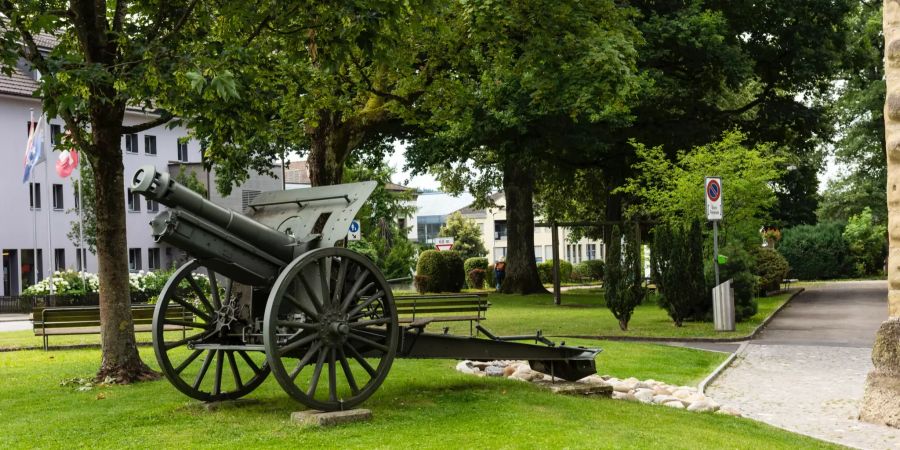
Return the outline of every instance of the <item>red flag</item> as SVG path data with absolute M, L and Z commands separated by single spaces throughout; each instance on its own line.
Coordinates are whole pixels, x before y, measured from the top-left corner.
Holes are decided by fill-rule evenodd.
M 79 159 L 77 151 L 74 149 L 70 150 L 65 150 L 60 153 L 56 165 L 56 171 L 61 178 L 65 178 L 71 175 L 71 174 L 78 165 Z

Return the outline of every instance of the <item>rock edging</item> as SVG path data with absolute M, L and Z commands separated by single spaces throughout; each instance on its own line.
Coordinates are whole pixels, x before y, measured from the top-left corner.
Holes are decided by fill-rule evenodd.
M 621 379 L 607 375 L 591 375 L 575 382 L 591 385 L 612 387 L 611 399 L 633 401 L 649 404 L 659 405 L 696 412 L 713 412 L 740 417 L 740 412 L 731 408 L 721 406 L 694 387 L 670 385 L 653 379 L 641 380 L 634 378 Z M 456 370 L 462 373 L 485 377 L 499 377 L 537 384 L 544 384 L 554 379 L 549 375 L 532 370 L 526 361 L 496 361 L 486 362 L 463 360 L 456 365 Z

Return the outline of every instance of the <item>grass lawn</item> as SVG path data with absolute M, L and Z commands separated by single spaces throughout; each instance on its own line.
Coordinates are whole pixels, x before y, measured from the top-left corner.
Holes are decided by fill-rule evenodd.
M 579 289 L 563 292 L 562 306 L 554 306 L 551 294 L 530 295 L 526 296 L 489 293 L 491 306 L 487 313 L 488 320 L 482 322 L 489 330 L 499 335 L 530 334 L 539 329 L 549 336 L 631 336 L 669 338 L 723 338 L 744 336 L 748 334 L 776 309 L 786 301 L 790 294 L 784 294 L 758 299 L 759 312 L 750 319 L 737 324 L 735 332 L 715 332 L 712 322 L 687 322 L 681 327 L 675 327 L 665 311 L 657 306 L 651 299 L 636 308 L 627 332 L 621 331 L 615 319 L 604 304 L 603 289 Z M 0 332 L 0 349 L 9 348 L 42 347 L 42 339 L 34 335 L 32 331 Z M 77 335 L 73 336 L 50 336 L 50 345 L 99 344 L 99 335 Z M 469 334 L 468 322 L 450 324 L 451 333 Z M 150 342 L 150 333 L 137 333 L 138 341 Z M 436 326 L 431 331 L 440 331 Z M 413 295 L 409 291 L 402 295 Z
M 757 299 L 759 308 L 755 316 L 737 324 L 735 332 L 716 332 L 712 322 L 685 322 L 682 327 L 676 327 L 665 311 L 656 305 L 652 298 L 636 308 L 630 322 L 628 331 L 621 331 L 615 318 L 605 306 L 602 289 L 580 289 L 563 292 L 561 306 L 554 306 L 552 295 L 544 294 L 523 296 L 491 293 L 489 297 L 491 306 L 483 323 L 489 330 L 500 335 L 528 334 L 540 329 L 548 336 L 628 336 L 670 338 L 723 338 L 746 336 L 789 298 L 790 293 Z M 468 326 L 459 325 L 450 329 L 456 332 L 468 332 Z
M 454 372 L 454 361 L 397 360 L 384 385 L 364 405 L 375 413 L 372 422 L 346 425 L 326 430 L 305 429 L 290 424 L 289 413 L 303 408 L 288 398 L 271 378 L 248 397 L 260 402 L 208 412 L 163 380 L 129 386 L 103 387 L 84 392 L 60 385 L 61 380 L 92 375 L 101 359 L 97 349 L 71 349 L 67 350 L 0 352 L 0 372 L 5 380 L 0 386 L 0 448 L 220 448 L 224 447 L 273 448 L 323 447 L 334 448 L 649 448 L 829 448 L 828 444 L 749 420 L 714 414 L 693 413 L 669 408 L 606 399 L 565 397 L 544 392 L 526 383 L 503 379 L 479 378 Z M 622 376 L 634 375 L 675 383 L 691 383 L 703 377 L 724 355 L 644 343 L 598 342 L 606 351 L 600 355 L 599 372 Z M 141 348 L 144 360 L 156 366 L 151 348 Z

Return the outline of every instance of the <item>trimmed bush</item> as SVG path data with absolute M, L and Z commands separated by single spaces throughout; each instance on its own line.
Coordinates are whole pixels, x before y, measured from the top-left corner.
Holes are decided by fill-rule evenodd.
M 494 264 L 489 264 L 485 270 L 485 283 L 488 288 L 495 288 L 496 284 L 494 276 Z
M 537 267 L 541 282 L 545 284 L 553 282 L 553 260 L 548 260 L 536 265 Z M 571 281 L 573 269 L 573 265 L 567 261 L 563 260 L 560 260 L 560 282 L 562 283 Z
M 585 278 L 588 278 L 592 280 L 602 280 L 604 276 L 605 262 L 602 260 L 586 260 L 576 265 L 574 269 L 578 274 Z
M 416 289 L 420 292 L 460 292 L 465 282 L 465 273 L 463 267 L 463 261 L 457 252 L 450 251 L 440 252 L 433 250 L 427 250 L 420 254 L 416 272 Z
M 787 260 L 779 253 L 775 249 L 761 247 L 757 247 L 752 251 L 751 255 L 755 261 L 755 267 L 754 274 L 760 279 L 758 284 L 761 295 L 765 295 L 767 292 L 779 290 L 781 281 L 786 277 L 789 271 L 789 266 Z
M 484 287 L 485 275 L 485 269 L 475 268 L 467 273 L 467 281 L 470 288 L 475 289 L 481 289 Z
M 777 248 L 787 261 L 790 267 L 789 276 L 805 280 L 824 279 L 830 279 L 848 276 L 852 271 L 851 267 L 852 262 L 847 244 L 843 236 L 843 225 L 836 223 L 820 223 L 816 225 L 801 225 L 784 230 L 782 240 Z
M 429 292 L 435 292 L 434 288 L 431 284 L 431 277 L 427 276 L 419 275 L 414 276 L 414 285 L 416 290 L 419 294 L 423 294 Z
M 464 260 L 464 271 L 467 275 L 467 281 L 470 280 L 469 275 L 473 270 L 478 269 L 482 270 L 482 275 L 481 282 L 477 286 L 472 284 L 471 282 L 468 284 L 469 288 L 476 289 L 480 289 L 483 287 L 484 279 L 484 275 L 483 273 L 487 271 L 488 266 L 488 262 L 487 258 L 483 257 L 474 257 Z

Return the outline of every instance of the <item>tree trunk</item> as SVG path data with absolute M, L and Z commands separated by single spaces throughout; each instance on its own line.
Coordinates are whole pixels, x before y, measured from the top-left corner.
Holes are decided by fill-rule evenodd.
M 507 260 L 505 277 L 501 288 L 501 292 L 508 293 L 528 294 L 535 293 L 548 293 L 540 281 L 536 265 L 534 251 L 534 210 L 533 205 L 534 179 L 529 167 L 525 166 L 519 161 L 510 160 L 506 162 L 504 169 L 503 183 L 506 202 L 506 211 L 508 235 L 507 242 Z
M 102 360 L 96 379 L 101 380 L 111 377 L 122 383 L 159 378 L 159 374 L 153 371 L 141 361 L 136 344 L 131 308 L 126 232 L 125 208 L 123 195 L 124 175 L 120 142 L 121 136 L 120 128 L 124 111 L 124 105 L 118 115 L 115 107 L 104 105 L 105 111 L 94 115 L 92 122 L 92 154 L 89 158 L 95 179 L 95 202 L 94 209 L 97 230 L 96 243 L 99 269 Z
M 310 148 L 307 160 L 312 187 L 339 184 L 342 182 L 344 164 L 351 153 L 361 142 L 365 132 L 359 130 L 355 123 L 344 121 L 341 113 L 325 110 L 319 112 L 320 119 L 316 126 L 306 128 L 310 139 Z
M 883 33 L 885 37 L 885 75 L 886 79 L 885 130 L 887 170 L 887 196 L 889 243 L 889 258 L 887 271 L 889 292 L 888 297 L 889 319 L 882 324 L 877 333 L 872 356 L 874 369 L 868 374 L 865 393 L 860 411 L 860 420 L 900 427 L 900 341 L 900 3 L 896 0 L 884 0 L 883 5 Z

